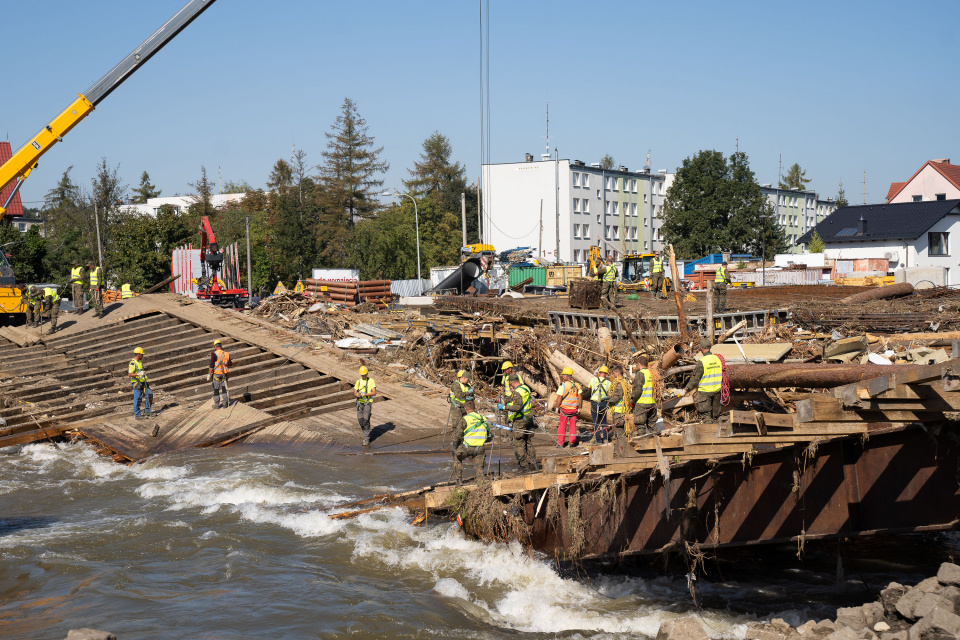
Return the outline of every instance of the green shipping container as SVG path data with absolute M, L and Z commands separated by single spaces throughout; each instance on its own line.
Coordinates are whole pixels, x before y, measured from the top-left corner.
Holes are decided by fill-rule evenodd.
M 546 269 L 540 265 L 533 267 L 511 267 L 509 271 L 509 283 L 511 287 L 515 286 L 522 282 L 528 278 L 533 277 L 533 281 L 529 284 L 540 286 L 546 286 Z

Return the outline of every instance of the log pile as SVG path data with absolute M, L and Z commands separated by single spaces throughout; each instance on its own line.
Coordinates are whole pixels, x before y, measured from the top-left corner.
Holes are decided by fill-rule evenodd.
M 304 284 L 304 293 L 323 301 L 335 303 L 350 308 L 362 303 L 370 301 L 376 304 L 376 310 L 383 310 L 392 299 L 392 295 L 390 291 L 391 280 L 365 281 L 334 281 L 315 279 L 305 279 Z

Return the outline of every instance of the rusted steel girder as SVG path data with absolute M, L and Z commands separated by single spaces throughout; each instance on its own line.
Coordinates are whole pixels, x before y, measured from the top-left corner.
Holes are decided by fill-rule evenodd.
M 888 299 L 910 295 L 914 292 L 914 286 L 909 283 L 900 283 L 881 287 L 848 296 L 839 301 L 842 304 L 850 304 L 882 299 Z
M 727 365 L 726 369 L 730 388 L 774 388 L 785 387 L 828 388 L 840 386 L 895 373 L 901 373 L 914 369 L 920 365 L 868 365 L 800 363 L 796 364 L 759 364 Z
M 715 466 L 703 460 L 671 467 L 669 491 L 665 491 L 663 477 L 648 469 L 624 476 L 623 484 L 603 477 L 562 488 L 556 518 L 546 518 L 547 509 L 537 511 L 538 495 L 530 496 L 524 506 L 524 519 L 531 528 L 531 546 L 560 557 L 598 557 L 657 552 L 667 545 L 684 541 L 709 548 L 845 536 L 955 529 L 960 518 L 960 486 L 955 478 L 960 452 L 953 430 L 948 427 L 890 430 L 878 425 L 868 441 L 856 436 L 822 442 L 810 452 L 805 444 L 757 453 L 745 467 L 739 459 Z M 555 500 L 558 490 L 551 487 L 548 499 Z

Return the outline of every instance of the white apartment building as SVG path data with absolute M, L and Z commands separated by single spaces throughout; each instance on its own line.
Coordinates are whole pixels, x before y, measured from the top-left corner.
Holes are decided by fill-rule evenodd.
M 666 172 L 632 171 L 623 166 L 616 169 L 601 169 L 599 163 L 589 165 L 578 160 L 552 159 L 535 160 L 528 153 L 525 162 L 484 165 L 484 242 L 491 244 L 499 251 L 515 247 L 533 246 L 540 257 L 549 261 L 585 263 L 590 246 L 598 246 L 603 254 L 618 258 L 623 254 L 648 252 L 661 249 L 659 229 L 664 200 L 674 176 Z
M 196 200 L 196 196 L 190 195 L 181 196 L 149 198 L 146 204 L 129 203 L 120 208 L 124 211 L 156 216 L 162 206 L 172 206 L 177 213 L 185 213 Z M 245 192 L 235 194 L 216 194 L 211 197 L 212 205 L 216 208 L 222 207 L 229 203 L 239 202 L 246 196 Z
M 762 184 L 761 191 L 773 209 L 776 221 L 784 230 L 789 245 L 791 253 L 802 253 L 805 249 L 805 245 L 797 244 L 798 239 L 812 229 L 837 208 L 836 202 L 832 198 L 822 199 L 813 191 L 774 188 L 769 184 Z

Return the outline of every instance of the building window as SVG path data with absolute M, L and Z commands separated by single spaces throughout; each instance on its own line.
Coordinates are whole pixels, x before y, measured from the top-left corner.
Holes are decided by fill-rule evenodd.
M 644 193 L 643 196 L 643 201 L 645 205 L 647 203 L 647 199 L 648 197 L 646 193 Z
M 580 224 L 574 224 L 573 227 L 573 236 L 576 240 L 580 238 Z
M 581 179 L 581 185 L 584 189 L 589 187 L 589 175 L 587 174 L 582 174 Z
M 940 193 L 935 195 L 935 199 L 938 201 L 942 201 L 946 200 L 946 194 L 944 193 Z
M 613 239 L 615 240 L 619 240 L 619 226 L 615 225 L 613 227 Z
M 648 225 L 648 221 L 646 217 L 644 219 L 644 227 L 647 227 Z
M 638 182 L 635 178 L 632 182 L 632 191 L 633 193 L 637 193 L 638 186 Z
M 590 237 L 589 233 L 590 225 L 588 224 L 584 224 L 583 223 L 582 228 L 583 239 L 585 239 L 589 240 Z
M 580 250 L 576 249 L 574 251 L 574 262 L 580 262 Z
M 26 224 L 24 223 L 18 223 L 18 225 L 19 231 L 23 232 L 26 231 Z
M 582 212 L 585 214 L 589 213 L 589 200 L 587 199 L 583 199 L 581 204 L 582 208 Z
M 577 172 L 573 172 L 572 175 L 572 185 L 577 188 L 579 180 L 579 175 L 581 175 Z
M 648 249 L 648 241 L 645 240 L 643 244 L 644 251 Z
M 573 201 L 573 211 L 575 212 L 579 212 L 580 210 L 580 199 L 578 198 L 574 198 Z
M 611 188 L 612 178 L 608 177 L 605 180 L 605 184 L 604 186 L 607 191 L 611 190 Z
M 619 179 L 614 177 L 613 179 L 612 177 L 612 187 L 613 191 L 619 191 L 619 184 L 620 180 Z
M 610 227 L 609 225 L 605 225 L 604 230 L 604 239 L 609 240 L 610 238 Z
M 638 214 L 637 208 L 637 204 L 635 203 L 631 203 L 631 215 L 635 218 Z
M 612 205 L 612 214 L 617 216 L 618 212 L 618 202 L 613 202 Z
M 638 228 L 636 227 L 632 227 L 631 232 L 631 239 L 635 241 L 638 239 Z
M 920 195 L 913 195 L 912 197 L 912 201 L 915 202 L 921 202 L 922 200 L 922 196 Z
M 933 256 L 948 256 L 949 254 L 948 239 L 949 233 L 945 232 L 928 232 L 928 247 L 929 245 L 928 255 Z

